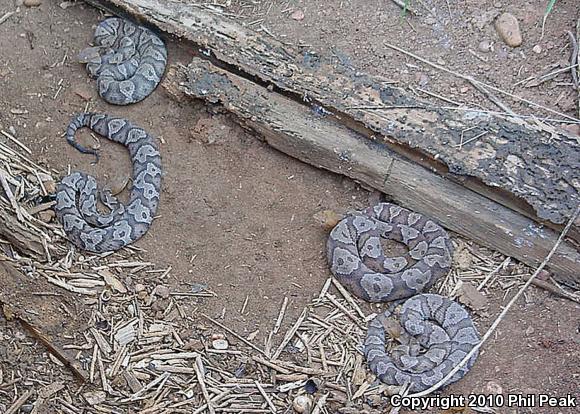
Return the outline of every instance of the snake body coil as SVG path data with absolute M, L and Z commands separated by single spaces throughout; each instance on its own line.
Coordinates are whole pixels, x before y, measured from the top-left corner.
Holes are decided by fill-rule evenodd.
M 445 377 L 479 342 L 479 335 L 467 311 L 459 304 L 445 297 L 434 294 L 421 294 L 411 298 L 404 303 L 400 317 L 403 330 L 400 340 L 403 344 L 395 347 L 389 355 L 385 351 L 385 329 L 383 323 L 390 315 L 389 311 L 381 314 L 371 321 L 366 338 L 364 351 L 369 367 L 383 383 L 400 385 L 411 382 L 410 392 L 419 392 L 427 389 Z M 445 385 L 455 382 L 464 376 L 473 365 L 477 357 L 477 352 L 468 361 Z
M 378 316 L 369 324 L 364 351 L 370 369 L 385 383 L 399 385 L 412 382 L 411 391 L 425 390 L 448 374 L 454 367 L 479 341 L 479 336 L 467 312 L 458 304 L 442 296 L 422 293 L 438 279 L 449 272 L 452 262 L 452 243 L 446 231 L 433 221 L 421 215 L 390 203 L 382 203 L 350 215 L 336 225 L 330 234 L 327 245 L 327 256 L 332 274 L 355 295 L 371 302 L 386 302 L 409 298 L 404 304 L 401 314 L 403 344 L 395 348 L 389 357 L 385 350 L 385 320 L 391 316 L 389 311 Z M 386 258 L 381 244 L 381 239 L 392 239 L 407 246 L 409 252 L 404 256 Z M 448 383 L 458 380 L 469 370 L 475 360 L 476 354 L 465 367 L 461 368 Z
M 95 30 L 94 41 L 95 46 L 83 50 L 79 55 L 80 61 L 86 63 L 86 69 L 91 76 L 97 79 L 97 86 L 99 94 L 105 101 L 117 105 L 126 105 L 139 102 L 152 93 L 159 83 L 164 72 L 167 62 L 167 50 L 162 40 L 150 30 L 119 18 L 108 18 L 99 24 Z
M 381 203 L 356 214 L 350 215 L 337 224 L 330 234 L 327 245 L 327 256 L 333 274 L 355 295 L 372 302 L 384 302 L 409 297 L 422 292 L 433 284 L 436 279 L 448 273 L 452 262 L 452 247 L 448 234 L 435 222 L 401 207 L 390 203 Z M 381 244 L 381 238 L 394 240 L 406 245 L 410 252 L 404 257 L 385 257 Z
M 76 142 L 74 136 L 78 128 L 87 127 L 102 136 L 127 147 L 133 164 L 133 184 L 128 204 L 124 205 L 108 192 L 98 192 L 95 178 L 82 172 L 75 172 L 63 178 L 57 188 L 55 211 L 70 241 L 81 249 L 97 253 L 116 250 L 140 238 L 148 229 L 152 222 L 159 204 L 161 180 L 161 160 L 156 141 L 144 130 L 124 119 L 101 114 L 83 113 L 74 117 L 67 130 L 67 141 L 81 152 L 96 154 L 94 150 L 87 149 Z M 107 214 L 102 214 L 97 211 L 97 196 L 111 211 Z

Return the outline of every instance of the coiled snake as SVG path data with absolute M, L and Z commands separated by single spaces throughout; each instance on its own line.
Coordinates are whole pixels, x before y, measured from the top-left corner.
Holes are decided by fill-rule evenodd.
M 167 51 L 163 42 L 159 37 L 149 30 L 122 19 L 113 17 L 103 21 L 96 28 L 93 41 L 95 46 L 83 50 L 79 55 L 79 61 L 86 63 L 87 72 L 97 80 L 97 86 L 99 94 L 105 101 L 117 105 L 127 105 L 141 101 L 150 94 L 158 85 L 165 70 L 167 62 Z
M 376 317 L 370 324 L 365 343 L 365 353 L 370 368 L 384 383 L 400 385 L 407 381 L 412 382 L 411 391 L 418 391 L 427 389 L 446 375 L 479 341 L 479 336 L 467 312 L 457 303 L 438 295 L 420 293 L 432 286 L 438 278 L 447 274 L 452 264 L 452 244 L 446 231 L 433 221 L 421 215 L 390 203 L 380 203 L 361 212 L 349 215 L 338 223 L 331 232 L 327 244 L 327 256 L 332 272 L 343 285 L 357 296 L 372 302 L 385 302 L 408 298 L 401 311 L 401 323 L 406 332 L 403 336 L 404 345 L 397 347 L 390 357 L 385 351 L 385 332 L 383 324 L 392 314 L 388 311 Z M 385 257 L 381 244 L 381 238 L 394 240 L 407 246 L 408 254 L 400 257 Z M 475 360 L 475 355 L 448 383 L 456 381 L 467 372 Z M 421 348 L 428 349 L 423 355 Z
M 385 383 L 401 385 L 407 383 L 412 383 L 410 391 L 417 392 L 427 389 L 438 382 L 460 362 L 479 341 L 479 335 L 467 311 L 457 303 L 443 296 L 434 294 L 421 294 L 408 299 L 402 306 L 400 317 L 403 330 L 399 341 L 403 343 L 391 349 L 390 355 L 385 352 L 385 322 L 392 314 L 388 311 L 379 315 L 371 321 L 367 333 L 364 352 L 371 370 Z M 457 381 L 467 373 L 477 359 L 477 352 L 469 360 L 445 385 Z M 426 352 L 422 353 L 423 348 Z
M 133 164 L 133 186 L 128 204 L 124 205 L 107 191 L 98 191 L 95 178 L 82 172 L 76 172 L 63 178 L 57 188 L 55 211 L 70 241 L 81 249 L 97 253 L 116 250 L 140 238 L 148 229 L 152 222 L 159 203 L 161 179 L 161 159 L 155 140 L 144 130 L 133 125 L 125 119 L 102 114 L 84 113 L 76 116 L 71 120 L 66 134 L 68 143 L 80 151 L 97 155 L 95 151 L 86 148 L 76 142 L 74 136 L 77 128 L 88 127 L 97 133 L 128 148 Z M 164 43 L 151 31 L 119 18 L 108 18 L 97 26 L 94 36 L 94 46 L 83 50 L 79 56 L 90 75 L 96 78 L 99 95 L 110 104 L 124 105 L 139 102 L 151 93 L 161 80 L 167 61 L 167 53 Z M 106 214 L 100 214 L 96 207 L 99 200 L 111 210 Z
M 133 164 L 133 184 L 129 201 L 126 206 L 121 203 L 109 192 L 97 191 L 95 178 L 82 172 L 75 172 L 63 178 L 57 187 L 55 211 L 58 219 L 63 224 L 64 230 L 71 242 L 82 249 L 97 253 L 116 250 L 140 238 L 148 229 L 152 222 L 159 203 L 161 180 L 161 160 L 156 141 L 144 130 L 133 125 L 125 119 L 94 113 L 84 113 L 75 116 L 68 127 L 66 135 L 69 143 L 81 152 L 95 154 L 94 150 L 88 149 L 76 142 L 74 136 L 78 128 L 87 127 L 102 136 L 127 147 Z M 97 211 L 97 196 L 111 211 L 107 214 L 102 214 Z

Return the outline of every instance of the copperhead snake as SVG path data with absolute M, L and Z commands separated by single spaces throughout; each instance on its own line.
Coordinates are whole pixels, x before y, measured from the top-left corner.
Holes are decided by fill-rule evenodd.
M 79 55 L 79 60 L 86 64 L 86 69 L 90 76 L 97 79 L 97 88 L 100 96 L 107 102 L 117 105 L 126 105 L 139 102 L 152 93 L 159 83 L 165 70 L 167 62 L 167 50 L 162 40 L 148 29 L 119 18 L 113 17 L 105 20 L 98 25 L 95 31 L 93 42 L 95 46 L 84 49 Z
M 83 153 L 96 154 L 94 150 L 85 148 L 76 141 L 74 135 L 78 128 L 87 127 L 102 136 L 127 147 L 133 164 L 133 184 L 128 204 L 124 205 L 107 191 L 98 191 L 95 178 L 83 172 L 75 172 L 63 178 L 57 187 L 55 211 L 58 219 L 62 223 L 69 240 L 81 249 L 98 253 L 117 250 L 141 237 L 148 229 L 152 222 L 159 203 L 161 180 L 161 160 L 157 144 L 154 138 L 141 128 L 135 126 L 126 119 L 95 113 L 82 113 L 73 117 L 66 134 L 68 143 Z M 98 213 L 97 206 L 98 199 L 109 208 L 110 212 L 106 214 Z
M 76 142 L 74 135 L 78 128 L 87 127 L 105 138 L 126 146 L 129 151 L 133 166 L 133 187 L 127 205 L 122 204 L 108 190 L 98 191 L 95 178 L 82 172 L 75 172 L 63 178 L 57 187 L 55 211 L 69 240 L 81 249 L 98 253 L 117 250 L 141 237 L 151 225 L 159 203 L 161 179 L 161 160 L 156 141 L 145 131 L 125 119 L 108 115 L 92 113 L 77 114 L 71 121 L 66 132 L 67 142 L 82 153 L 97 154 L 94 150 L 88 149 Z M 107 102 L 118 105 L 127 105 L 141 101 L 156 88 L 164 72 L 167 61 L 167 51 L 161 39 L 149 30 L 122 19 L 114 17 L 105 20 L 97 26 L 94 36 L 94 46 L 83 50 L 79 55 L 79 59 L 86 64 L 86 69 L 91 76 L 96 78 L 99 95 Z M 101 214 L 97 208 L 98 200 L 109 209 L 109 213 Z
M 427 389 L 445 376 L 479 342 L 479 335 L 467 311 L 460 305 L 443 296 L 423 293 L 439 278 L 446 275 L 451 268 L 453 246 L 446 231 L 432 220 L 396 205 L 388 203 L 380 203 L 360 212 L 349 214 L 334 227 L 327 242 L 327 256 L 332 274 L 353 294 L 370 302 L 389 302 L 409 298 L 403 305 L 400 317 L 404 334 L 401 339 L 403 344 L 395 348 L 390 355 L 385 352 L 385 321 L 392 316 L 390 311 L 381 314 L 371 321 L 367 334 L 364 351 L 370 369 L 386 384 L 401 385 L 411 381 L 411 391 L 421 391 Z M 408 252 L 404 257 L 386 257 L 381 244 L 381 238 L 394 240 L 407 246 Z M 458 380 L 471 368 L 477 355 L 470 360 L 448 383 Z

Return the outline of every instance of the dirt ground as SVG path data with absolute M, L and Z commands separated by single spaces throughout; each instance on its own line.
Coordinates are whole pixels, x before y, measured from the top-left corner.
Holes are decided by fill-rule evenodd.
M 44 0 L 39 7 L 16 7 L 12 0 L 1 0 L 0 15 L 15 11 L 0 27 L 0 130 L 10 131 L 34 152 L 31 157 L 63 175 L 69 167 L 94 173 L 101 182 L 117 188 L 131 175 L 128 156 L 112 143 L 100 141 L 101 160 L 96 166 L 68 145 L 62 135 L 72 114 L 88 109 L 127 117 L 159 138 L 165 171 L 159 215 L 150 231 L 138 243 L 148 261 L 173 268 L 163 283 L 179 291 L 194 283 L 207 284 L 217 297 L 185 304 L 185 310 L 197 322 L 197 310 L 218 319 L 244 336 L 259 329 L 255 342 L 261 344 L 276 319 L 282 299 L 288 295 L 289 305 L 283 328 L 288 328 L 330 275 L 323 252 L 327 233 L 312 216 L 326 208 L 340 212 L 364 207 L 378 198 L 348 179 L 306 165 L 272 149 L 226 117 L 207 113 L 202 105 L 183 106 L 170 99 L 160 87 L 142 103 L 126 107 L 113 107 L 100 100 L 82 65 L 75 62 L 75 55 L 90 43 L 95 25 L 103 18 L 101 13 L 83 4 Z M 570 58 L 567 30 L 574 30 L 579 11 L 576 0 L 558 2 L 541 38 L 541 23 L 546 1 L 465 1 L 455 5 L 442 1 L 412 2 L 423 15 L 402 17 L 399 8 L 390 1 L 311 0 L 307 1 L 226 1 L 210 6 L 250 27 L 282 40 L 346 59 L 359 70 L 380 75 L 405 87 L 425 90 L 459 102 L 483 101 L 465 82 L 419 64 L 386 47 L 389 42 L 448 68 L 469 75 L 574 117 L 576 100 L 568 72 L 533 89 L 513 85 Z M 445 390 L 445 394 L 480 393 L 499 383 L 504 393 L 547 393 L 553 396 L 580 395 L 580 306 L 533 287 L 505 319 L 468 376 Z M 0 367 L 6 376 L 15 366 L 22 376 L 38 369 L 44 349 L 34 338 L 26 336 L 17 324 L 0 319 Z M 522 46 L 513 50 L 502 43 L 493 27 L 493 17 L 502 11 L 510 11 L 519 19 L 524 39 Z M 488 289 L 489 309 L 475 316 L 482 333 L 516 291 L 499 280 Z M 168 42 L 170 62 L 186 62 L 194 54 L 184 43 Z M 499 413 L 576 412 L 572 409 L 503 409 Z M 0 408 L 10 406 L 15 396 L 0 384 Z M 559 116 L 510 102 L 515 112 Z M 504 258 L 473 245 L 471 252 L 489 254 L 498 265 Z M 521 273 L 521 267 L 510 267 L 499 274 Z M 88 132 L 79 133 L 84 142 L 92 142 Z M 71 302 L 75 302 L 75 295 L 59 291 Z M 485 52 L 481 42 L 489 42 L 491 49 Z

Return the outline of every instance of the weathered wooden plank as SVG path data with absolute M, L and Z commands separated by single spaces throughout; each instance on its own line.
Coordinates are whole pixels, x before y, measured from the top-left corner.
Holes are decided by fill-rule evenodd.
M 498 116 L 474 109 L 437 107 L 419 100 L 402 90 L 388 85 L 381 79 L 356 72 L 348 63 L 325 58 L 311 51 L 298 50 L 269 37 L 263 36 L 198 6 L 158 0 L 86 0 L 90 3 L 108 8 L 193 42 L 215 63 L 242 73 L 246 77 L 266 85 L 273 85 L 277 91 L 318 110 L 330 111 L 341 122 L 368 138 L 410 159 L 532 218 L 557 228 L 571 215 L 579 201 L 580 177 L 580 145 L 579 138 L 536 121 L 527 123 L 519 119 Z M 580 239 L 577 226 L 572 232 L 572 237 Z
M 7 209 L 0 203 L 0 237 L 7 241 L 20 253 L 40 261 L 45 261 L 47 260 L 41 237 L 22 224 L 18 220 L 11 211 Z
M 221 105 L 245 126 L 259 133 L 271 145 L 281 151 L 310 164 L 350 177 L 389 195 L 396 203 L 435 218 L 449 229 L 533 266 L 538 265 L 554 245 L 557 235 L 553 230 L 540 227 L 533 221 L 475 192 L 444 178 L 413 162 L 409 161 L 382 145 L 373 143 L 353 130 L 337 122 L 333 117 L 325 116 L 286 97 L 268 90 L 248 80 L 212 65 L 206 61 L 195 58 L 188 67 L 172 67 L 163 85 L 170 94 L 181 100 L 186 96 Z M 569 243 L 563 243 L 551 262 L 550 267 L 561 280 L 570 284 L 579 283 L 580 255 Z

